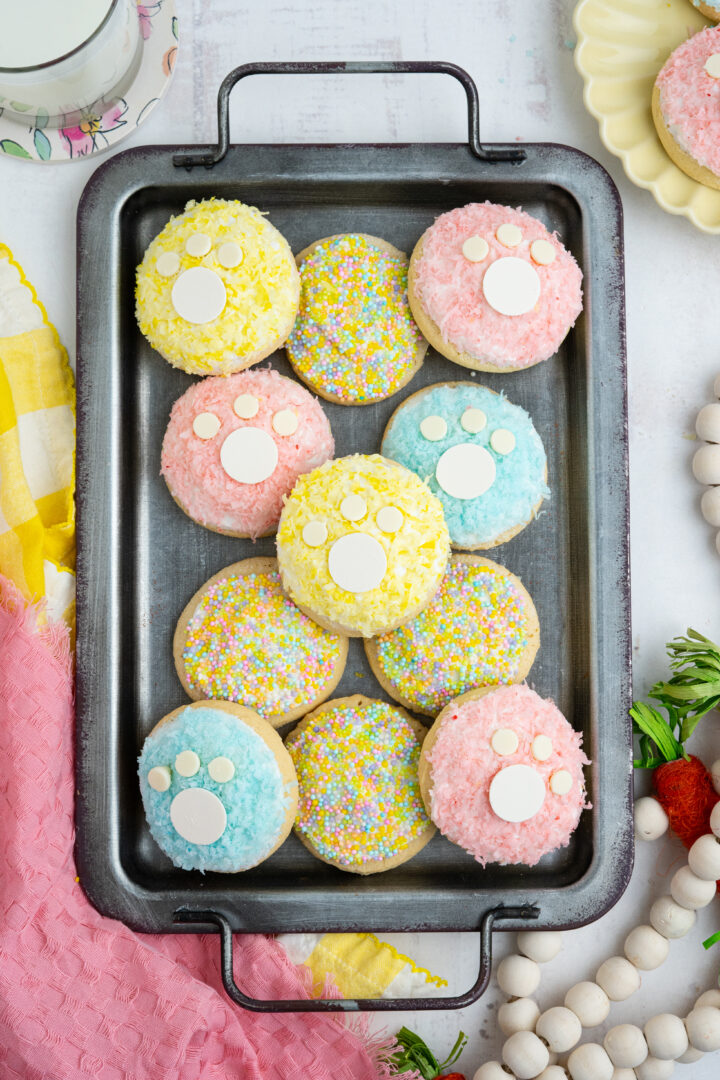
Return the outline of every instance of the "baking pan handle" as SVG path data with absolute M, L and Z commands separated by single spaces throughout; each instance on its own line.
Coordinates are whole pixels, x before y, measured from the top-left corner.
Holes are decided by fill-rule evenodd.
M 525 151 L 518 147 L 500 147 L 486 148 L 480 143 L 479 122 L 479 101 L 477 88 L 471 76 L 462 68 L 449 62 L 411 61 L 390 61 L 386 62 L 260 62 L 238 66 L 226 76 L 219 89 L 217 106 L 218 120 L 218 144 L 215 149 L 176 154 L 173 158 L 174 166 L 190 168 L 201 165 L 210 168 L 224 159 L 229 146 L 229 96 L 236 83 L 250 75 L 265 74 L 377 74 L 422 73 L 450 75 L 461 83 L 465 91 L 468 105 L 468 141 L 471 152 L 479 159 L 486 162 L 510 161 L 521 162 L 525 159 Z
M 227 994 L 235 1003 L 250 1011 L 283 1013 L 291 1012 L 419 1011 L 460 1009 L 469 1006 L 485 992 L 490 978 L 492 959 L 492 932 L 495 923 L 505 920 L 535 920 L 540 914 L 538 907 L 527 905 L 516 907 L 499 907 L 488 911 L 483 915 L 480 925 L 480 970 L 475 984 L 464 994 L 452 997 L 352 999 L 347 998 L 275 999 L 259 999 L 248 996 L 239 989 L 234 978 L 232 949 L 233 933 L 228 920 L 217 911 L 181 908 L 174 913 L 174 921 L 186 924 L 210 924 L 216 926 L 220 934 L 222 979 Z

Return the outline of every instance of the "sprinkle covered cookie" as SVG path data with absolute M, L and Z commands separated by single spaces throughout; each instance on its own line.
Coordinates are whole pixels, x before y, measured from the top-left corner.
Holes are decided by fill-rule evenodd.
M 384 240 L 361 234 L 344 234 L 317 241 L 298 255 L 301 283 L 299 314 L 286 345 L 289 359 L 298 376 L 324 398 L 343 404 L 365 404 L 388 398 L 407 383 L 421 366 L 428 345 L 412 318 L 407 297 L 408 257 Z
M 300 717 L 331 695 L 344 670 L 348 649 L 347 637 L 324 630 L 295 606 L 283 591 L 275 558 L 252 558 L 232 565 L 214 575 L 191 599 L 180 617 L 174 639 L 174 656 L 178 677 L 192 699 L 220 699 L 236 702 L 260 714 L 276 728 Z
M 225 378 L 215 377 L 194 384 L 174 403 L 162 446 L 161 471 L 173 498 L 190 517 L 208 529 L 230 535 L 255 537 L 275 532 L 284 500 L 300 474 L 311 470 L 334 455 L 334 443 L 329 423 L 319 403 L 300 385 L 272 370 L 253 370 Z
M 430 344 L 451 361 L 476 370 L 506 372 L 522 369 L 549 358 L 556 352 L 582 310 L 581 270 L 555 234 L 548 231 L 541 221 L 520 210 L 487 202 L 470 204 L 440 215 L 418 242 L 412 254 L 409 273 L 409 302 L 416 321 Z
M 583 769 L 589 762 L 581 748 L 581 736 L 576 733 L 552 701 L 543 699 L 524 684 L 471 691 L 447 704 L 426 736 L 419 767 L 420 786 L 428 813 L 441 832 L 480 862 L 534 866 L 547 853 L 567 845 L 586 803 Z
M 255 713 L 236 704 L 218 701 L 200 701 L 178 708 L 162 719 L 147 736 L 139 760 L 139 780 L 147 821 L 154 840 L 177 867 L 235 873 L 259 864 L 277 849 L 289 834 L 297 808 L 297 783 L 293 764 L 277 732 Z
M 382 454 L 411 469 L 426 481 L 443 506 L 453 547 L 468 549 L 490 548 L 510 540 L 534 518 L 547 495 L 547 461 L 543 444 L 527 412 L 501 395 L 481 386 L 462 382 L 437 384 L 409 396 L 392 415 L 383 437 Z
M 478 556 L 454 555 L 437 592 L 429 604 L 416 618 L 395 630 L 367 641 L 365 647 L 372 669 L 381 685 L 400 703 L 413 711 L 435 716 L 452 699 L 472 689 L 522 681 L 529 672 L 539 647 L 539 624 L 532 599 L 517 577 L 498 564 Z
M 435 831 L 426 814 L 420 794 L 417 772 L 424 727 L 399 707 L 358 695 L 329 701 L 304 719 L 285 741 L 298 775 L 299 801 L 295 829 L 303 844 L 317 857 L 341 869 L 360 874 L 370 874 L 389 869 L 410 859 L 429 841 Z
M 184 213 L 172 218 L 149 246 L 137 270 L 136 313 L 140 329 L 153 347 L 172 365 L 197 375 L 225 375 L 240 371 L 263 359 L 284 343 L 293 325 L 299 302 L 299 278 L 293 255 L 285 239 L 260 211 L 236 200 L 211 199 L 188 203 Z
M 368 637 L 391 629 L 414 617 L 430 600 L 442 580 L 449 554 L 449 537 L 440 502 L 414 473 L 378 455 L 354 455 L 334 460 L 299 478 L 285 504 L 277 533 L 278 562 L 283 585 L 294 602 L 321 625 L 354 636 Z
M 720 188 L 720 27 L 714 26 L 705 29 L 687 39 L 672 53 L 657 76 L 652 95 L 652 114 L 659 137 L 667 153 L 679 168 L 698 182 L 713 188 Z M 720 11 L 715 11 L 713 18 L 718 19 Z

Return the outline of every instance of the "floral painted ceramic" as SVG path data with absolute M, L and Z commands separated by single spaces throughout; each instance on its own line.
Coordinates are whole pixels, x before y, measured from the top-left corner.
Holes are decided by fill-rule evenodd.
M 101 114 L 89 116 L 79 124 L 67 127 L 48 127 L 47 118 L 37 117 L 26 127 L 2 108 L 3 103 L 0 98 L 0 151 L 17 158 L 44 163 L 73 160 L 102 152 L 132 133 L 146 118 L 166 91 L 171 79 L 177 50 L 177 22 L 174 0 L 156 0 L 155 4 L 138 2 L 137 9 L 143 43 L 143 52 L 139 70 L 125 97 Z

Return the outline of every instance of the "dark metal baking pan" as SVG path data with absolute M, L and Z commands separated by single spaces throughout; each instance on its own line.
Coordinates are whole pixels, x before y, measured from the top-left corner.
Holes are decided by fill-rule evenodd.
M 469 76 L 449 64 L 252 65 L 228 75 L 220 95 L 221 146 L 201 149 L 203 166 L 185 150 L 177 166 L 172 146 L 145 147 L 122 152 L 98 168 L 85 189 L 78 212 L 78 485 L 77 860 L 81 883 L 97 909 L 143 932 L 223 928 L 227 960 L 230 932 L 483 930 L 487 945 L 493 919 L 517 930 L 534 913 L 539 927 L 572 927 L 596 919 L 618 900 L 631 872 L 630 644 L 627 451 L 622 216 L 618 193 L 602 166 L 579 151 L 560 145 L 480 146 L 477 124 L 477 94 Z M 481 865 L 438 835 L 414 860 L 383 874 L 360 879 L 315 860 L 293 836 L 264 864 L 241 875 L 197 874 L 175 869 L 154 844 L 145 825 L 135 766 L 144 737 L 159 717 L 185 701 L 170 654 L 176 621 L 190 595 L 219 568 L 251 555 L 273 554 L 273 539 L 240 542 L 194 525 L 173 503 L 159 474 L 160 445 L 171 405 L 193 380 L 164 362 L 139 334 L 134 317 L 134 270 L 152 236 L 189 200 L 211 195 L 242 200 L 265 210 L 296 251 L 321 237 L 352 230 L 381 236 L 408 252 L 436 214 L 484 198 L 522 206 L 558 232 L 584 271 L 585 310 L 556 357 L 525 372 L 474 377 L 528 409 L 547 447 L 552 497 L 536 521 L 491 556 L 521 576 L 538 606 L 542 644 L 529 681 L 543 696 L 551 696 L 583 737 L 592 765 L 586 774 L 592 809 L 585 812 L 569 846 L 543 858 L 536 867 Z M 236 79 L 257 72 L 321 71 L 442 71 L 461 79 L 469 99 L 469 144 L 299 146 L 227 145 L 227 96 Z M 385 424 L 403 396 L 435 382 L 473 377 L 431 351 L 423 368 L 408 387 L 389 401 L 359 408 L 325 404 L 339 453 L 377 451 Z M 368 668 L 360 642 L 355 640 L 338 694 L 384 695 Z M 403 1004 L 414 1009 L 465 1004 L 484 989 L 489 959 L 486 948 L 477 987 L 460 998 Z M 291 375 L 283 353 L 277 353 L 271 366 Z

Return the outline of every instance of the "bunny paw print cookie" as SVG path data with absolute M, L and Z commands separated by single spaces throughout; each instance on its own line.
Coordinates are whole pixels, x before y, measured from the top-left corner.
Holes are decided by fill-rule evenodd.
M 275 532 L 284 500 L 300 474 L 311 470 L 333 456 L 334 444 L 329 423 L 319 403 L 301 385 L 270 370 L 244 372 L 227 378 L 210 378 L 194 384 L 174 404 L 162 446 L 161 471 L 173 498 L 189 517 L 209 529 L 230 535 L 255 537 Z
M 407 622 L 428 604 L 443 578 L 449 555 L 449 537 L 440 502 L 414 473 L 378 455 L 354 455 L 334 460 L 299 478 L 285 504 L 277 533 L 278 560 L 283 586 L 297 605 L 323 627 L 352 636 L 369 637 Z
M 172 218 L 149 245 L 136 274 L 136 314 L 139 327 L 152 346 L 172 365 L 197 375 L 225 375 L 242 370 L 263 359 L 284 343 L 294 323 L 299 303 L 299 277 L 294 258 L 286 240 L 259 210 L 236 200 L 213 199 L 188 203 L 184 213 Z
M 424 479 L 443 505 L 453 547 L 471 550 L 494 547 L 512 538 L 535 517 L 544 498 L 548 497 L 546 454 L 541 440 L 526 411 L 489 389 L 470 383 L 445 383 L 424 389 L 408 397 L 391 417 L 382 440 L 383 455 L 404 465 Z
M 259 864 L 277 849 L 290 832 L 297 809 L 297 780 L 292 762 L 277 732 L 255 713 L 236 704 L 218 701 L 200 701 L 178 708 L 162 719 L 147 736 L 139 760 L 139 779 L 146 817 L 153 839 L 177 867 L 234 874 Z
M 545 700 L 525 685 L 473 690 L 451 701 L 440 714 L 425 739 L 419 767 L 420 787 L 428 813 L 440 831 L 481 863 L 536 865 L 545 854 L 568 844 L 586 803 L 583 767 L 589 763 L 581 748 L 581 739 L 551 700 Z
M 465 367 L 489 372 L 511 372 L 534 365 L 554 355 L 582 310 L 581 270 L 555 233 L 550 233 L 539 220 L 517 209 L 485 202 L 472 204 L 441 214 L 419 240 L 411 257 L 409 276 L 409 301 L 415 320 L 431 345 L 450 360 Z

